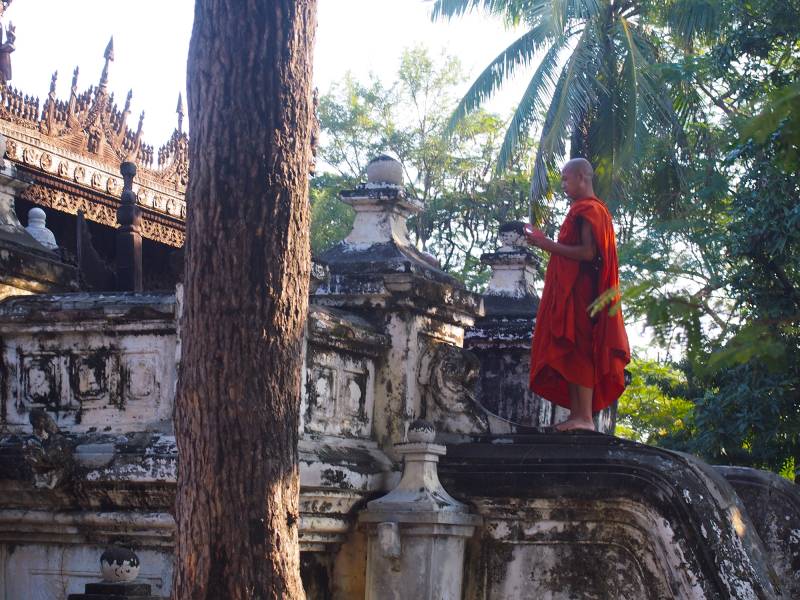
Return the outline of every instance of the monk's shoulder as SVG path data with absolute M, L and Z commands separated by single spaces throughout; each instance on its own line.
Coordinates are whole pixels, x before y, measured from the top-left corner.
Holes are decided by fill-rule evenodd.
M 587 198 L 574 203 L 571 211 L 574 217 L 584 218 L 591 221 L 596 224 L 601 224 L 605 225 L 610 219 L 610 214 L 605 204 L 600 200 L 593 198 Z

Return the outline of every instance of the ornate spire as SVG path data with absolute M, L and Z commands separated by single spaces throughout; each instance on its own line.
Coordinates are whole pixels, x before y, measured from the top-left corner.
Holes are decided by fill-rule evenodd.
M 55 71 L 52 76 L 48 96 L 46 103 L 46 112 L 44 116 L 45 122 L 44 124 L 45 130 L 49 133 L 54 130 L 55 121 L 56 99 L 56 86 L 58 71 Z
M 100 81 L 100 87 L 104 88 L 108 85 L 109 68 L 110 62 L 114 61 L 113 35 L 109 41 L 104 53 L 105 62 Z
M 179 95 L 177 104 L 176 111 L 178 118 L 178 132 L 182 134 L 182 127 L 184 115 L 184 107 L 183 102 L 182 95 L 179 91 Z

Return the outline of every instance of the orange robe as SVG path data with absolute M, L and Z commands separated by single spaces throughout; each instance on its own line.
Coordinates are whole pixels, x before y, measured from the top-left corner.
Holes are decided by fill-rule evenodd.
M 593 388 L 593 413 L 603 409 L 618 399 L 624 389 L 624 367 L 630 360 L 630 351 L 620 308 L 611 316 L 608 309 L 619 301 L 619 294 L 592 319 L 587 306 L 606 290 L 619 287 L 618 262 L 614 233 L 610 214 L 605 204 L 597 198 L 585 198 L 573 203 L 559 232 L 558 242 L 567 245 L 580 245 L 581 220 L 585 219 L 591 224 L 598 255 L 594 262 L 582 262 L 552 254 L 546 272 L 544 288 L 536 319 L 531 357 L 530 387 L 533 392 L 559 405 L 569 408 L 568 382 Z

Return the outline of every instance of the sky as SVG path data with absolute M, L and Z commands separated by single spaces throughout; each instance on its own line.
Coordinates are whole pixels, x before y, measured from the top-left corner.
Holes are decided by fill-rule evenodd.
M 103 66 L 103 53 L 110 36 L 114 38 L 114 61 L 111 68 L 110 87 L 121 106 L 129 89 L 134 90 L 129 125 L 135 128 L 139 112 L 145 111 L 144 140 L 157 147 L 166 142 L 177 123 L 175 112 L 178 94 L 185 91 L 186 59 L 191 32 L 194 6 L 191 0 L 141 0 L 134 2 L 119 0 L 15 0 L 6 11 L 2 22 L 16 26 L 16 50 L 12 56 L 12 86 L 43 101 L 48 92 L 52 73 L 58 71 L 56 94 L 63 99 L 68 98 L 74 67 L 79 66 L 79 92 L 97 83 Z M 471 15 L 449 22 L 430 22 L 430 0 L 318 0 L 318 27 L 316 37 L 314 76 L 316 85 L 323 94 L 349 70 L 359 79 L 373 72 L 389 83 L 394 79 L 402 50 L 424 44 L 436 55 L 444 51 L 459 58 L 468 74 L 474 76 L 522 31 L 508 31 L 500 21 L 483 15 Z M 524 88 L 524 71 L 487 108 L 507 114 Z

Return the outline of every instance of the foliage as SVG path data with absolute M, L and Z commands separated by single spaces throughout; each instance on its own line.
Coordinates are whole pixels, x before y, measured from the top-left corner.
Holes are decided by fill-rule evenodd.
M 400 160 L 404 168 L 407 193 L 425 204 L 424 211 L 410 222 L 411 234 L 417 244 L 435 255 L 444 268 L 464 280 L 470 287 L 479 288 L 487 279 L 488 273 L 479 262 L 480 254 L 495 245 L 498 226 L 504 222 L 525 218 L 527 211 L 528 165 L 525 161 L 531 143 L 524 140 L 508 171 L 500 177 L 491 168 L 496 155 L 504 123 L 499 116 L 478 110 L 460 123 L 448 139 L 442 135 L 454 102 L 454 90 L 463 80 L 460 64 L 453 57 L 432 58 L 424 48 L 406 50 L 401 58 L 396 81 L 389 86 L 372 75 L 365 83 L 348 76 L 320 99 L 319 112 L 322 134 L 319 154 L 324 167 L 338 175 L 326 174 L 315 178 L 311 195 L 314 220 L 313 247 L 316 253 L 347 234 L 352 217 L 347 209 L 335 205 L 336 193 L 362 179 L 369 159 L 387 151 Z
M 692 414 L 694 404 L 683 396 L 686 391 L 686 381 L 685 374 L 675 367 L 652 360 L 634 359 L 627 368 L 631 374 L 631 381 L 619 401 L 616 435 L 644 443 L 674 447 L 685 447 L 693 431 Z
M 669 2 L 590 0 L 435 0 L 433 18 L 451 18 L 477 8 L 503 17 L 510 23 L 525 23 L 527 31 L 496 57 L 478 77 L 456 108 L 449 123 L 450 129 L 484 102 L 518 69 L 540 59 L 507 130 L 497 165 L 501 172 L 523 134 L 541 120 L 541 132 L 534 167 L 531 191 L 532 201 L 537 202 L 550 191 L 550 173 L 566 153 L 568 142 L 572 156 L 585 156 L 596 166 L 596 189 L 602 197 L 624 199 L 636 179 L 636 170 L 631 168 L 643 145 L 652 137 L 680 140 L 680 123 L 657 67 L 661 59 L 663 42 L 658 35 L 661 28 L 674 29 L 681 37 L 704 33 L 716 26 L 717 18 L 706 2 L 673 1 Z M 669 146 L 675 154 L 680 148 L 674 143 Z
M 354 179 L 344 176 L 323 173 L 317 175 L 311 180 L 310 189 L 311 217 L 311 248 L 314 255 L 318 254 L 344 238 L 351 230 L 354 218 L 354 212 L 350 207 L 340 201 L 338 195 L 339 190 L 351 188 L 355 183 Z
M 685 191 L 666 202 L 629 202 L 621 212 L 627 216 L 626 242 L 620 250 L 621 260 L 629 266 L 623 275 L 627 283 L 626 310 L 653 325 L 658 341 L 685 354 L 681 368 L 687 377 L 688 397 L 694 402 L 691 434 L 687 448 L 713 461 L 769 468 L 787 474 L 800 458 L 800 199 L 800 177 L 797 172 L 799 122 L 797 106 L 799 65 L 797 41 L 800 37 L 800 3 L 751 0 L 720 0 L 718 37 L 672 40 L 672 62 L 661 65 L 686 131 L 682 170 L 685 175 Z M 659 165 L 665 155 L 656 143 L 648 145 L 642 154 L 644 187 L 631 197 L 660 193 L 666 198 L 678 188 L 647 165 Z

